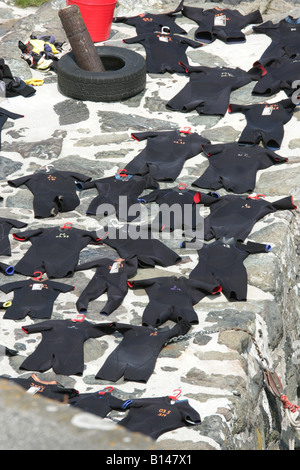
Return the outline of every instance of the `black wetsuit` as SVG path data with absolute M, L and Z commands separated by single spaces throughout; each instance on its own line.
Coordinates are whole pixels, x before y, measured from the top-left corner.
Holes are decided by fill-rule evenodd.
M 185 72 L 179 62 L 188 63 L 188 60 L 186 54 L 188 47 L 198 48 L 202 46 L 202 44 L 185 37 L 170 33 L 157 31 L 151 33 L 139 35 L 135 37 L 123 40 L 124 43 L 131 44 L 139 43 L 144 47 L 146 55 L 146 69 L 147 73 L 153 73 L 162 74 L 167 72 L 172 73 L 177 73 L 181 74 Z
M 272 150 L 276 150 L 280 149 L 284 135 L 284 125 L 289 122 L 292 117 L 296 105 L 289 99 L 285 99 L 275 103 L 267 103 L 247 105 L 243 105 L 231 104 L 228 109 L 229 113 L 241 113 L 245 116 L 247 123 L 239 138 L 238 142 L 243 145 L 257 145 L 262 141 L 264 145 Z
M 300 38 L 300 18 L 292 18 L 290 15 L 276 23 L 269 21 L 257 26 L 254 26 L 253 29 L 256 33 L 265 34 L 271 39 L 271 43 L 264 51 L 260 59 L 267 58 L 282 57 L 284 56 L 289 57 L 300 53 L 300 48 L 299 44 Z
M 143 175 L 148 172 L 156 181 L 175 181 L 179 175 L 184 165 L 185 161 L 197 155 L 202 152 L 202 146 L 211 142 L 197 133 L 193 133 L 186 131 L 172 130 L 166 131 L 157 131 L 135 132 L 130 135 L 138 141 L 146 140 L 146 147 L 134 158 L 125 167 L 127 173 Z
M 181 257 L 174 251 L 158 239 L 153 236 L 153 231 L 150 230 L 148 226 L 138 228 L 138 232 L 135 231 L 135 227 L 131 227 L 128 225 L 117 229 L 110 227 L 106 236 L 101 237 L 99 232 L 101 242 L 116 250 L 120 256 L 125 259 L 136 255 L 138 259 L 138 268 L 149 268 L 158 265 L 165 267 L 174 265 L 181 261 Z
M 50 320 L 21 327 L 27 334 L 42 333 L 42 338 L 35 351 L 26 358 L 21 365 L 20 369 L 44 372 L 52 368 L 56 374 L 69 375 L 82 375 L 84 368 L 84 342 L 90 338 L 99 338 L 107 334 L 113 333 L 113 328 L 108 324 L 93 324 L 85 320 L 78 322 L 70 320 Z
M 75 287 L 73 286 L 54 281 L 44 280 L 46 281 L 36 281 L 32 280 L 18 281 L 0 286 L 0 290 L 5 293 L 14 292 L 14 295 L 12 305 L 7 309 L 3 318 L 17 320 L 25 318 L 28 314 L 31 318 L 46 319 L 51 318 L 54 303 L 60 293 L 66 293 L 72 291 Z
M 237 194 L 252 192 L 255 188 L 257 171 L 265 169 L 277 164 L 287 162 L 288 158 L 282 157 L 278 155 L 271 150 L 264 148 L 258 145 L 254 146 L 242 146 L 235 142 L 224 143 L 203 146 L 203 152 L 208 158 L 209 166 L 199 178 L 192 183 L 192 185 L 201 188 L 215 190 L 222 188 Z
M 151 229 L 161 231 L 174 231 L 175 229 L 192 230 L 201 229 L 203 226 L 203 218 L 200 212 L 199 204 L 205 204 L 206 202 L 210 202 L 219 195 L 211 193 L 206 194 L 191 190 L 179 184 L 177 187 L 156 190 L 138 200 L 145 203 L 156 202 L 159 206 L 159 212 L 151 223 Z
M 102 418 L 106 417 L 110 411 L 115 410 L 123 410 L 122 406 L 124 401 L 114 396 L 109 392 L 99 391 L 94 392 L 86 393 L 81 393 L 74 397 L 69 399 L 69 404 L 73 407 L 75 407 L 98 416 Z
M 180 400 L 173 402 L 169 396 L 160 397 L 142 398 L 124 401 L 123 410 L 129 410 L 129 412 L 123 420 L 118 421 L 118 425 L 125 427 L 128 431 L 141 433 L 150 437 L 155 440 L 164 433 L 186 426 L 201 425 L 201 419 L 199 413 L 189 404 L 188 400 Z
M 189 75 L 189 80 L 179 92 L 166 104 L 166 108 L 173 111 L 178 111 L 183 113 L 187 113 L 195 110 L 199 114 L 224 116 L 227 111 L 230 100 L 230 93 L 234 90 L 244 86 L 253 80 L 257 80 L 260 74 L 255 69 L 247 72 L 240 68 L 220 67 L 194 66 L 189 66 L 181 64 Z
M 282 90 L 290 97 L 296 88 L 293 86 L 294 82 L 299 81 L 300 73 L 300 53 L 292 57 L 278 57 L 261 59 L 253 64 L 253 70 L 257 69 L 260 73 L 262 75 L 253 89 L 251 94 L 255 95 L 268 96 L 278 93 Z
M 237 242 L 233 239 L 223 238 L 209 244 L 204 244 L 202 248 L 198 252 L 198 263 L 191 272 L 189 278 L 196 280 L 218 284 L 222 285 L 222 292 L 228 300 L 246 301 L 247 297 L 247 272 L 243 262 L 250 254 L 265 253 L 271 250 L 271 245 L 249 242 L 245 243 Z
M 0 218 L 0 256 L 10 256 L 11 254 L 11 247 L 9 239 L 9 234 L 13 227 L 14 228 L 19 228 L 17 229 L 23 228 L 27 226 L 27 223 L 18 220 L 7 218 Z
M 127 293 L 128 289 L 127 280 L 136 274 L 138 267 L 138 261 L 136 256 L 125 259 L 116 259 L 102 258 L 81 264 L 76 267 L 76 271 L 79 271 L 89 269 L 96 267 L 96 271 L 93 277 L 80 295 L 76 303 L 77 311 L 82 314 L 87 312 L 89 303 L 102 295 L 102 294 L 107 293 L 107 302 L 101 309 L 100 313 L 103 314 L 108 315 L 115 311 L 121 304 Z
M 34 197 L 33 204 L 34 214 L 36 218 L 43 218 L 55 216 L 60 212 L 65 212 L 74 210 L 80 203 L 77 192 L 76 181 L 85 182 L 91 180 L 91 177 L 76 172 L 68 171 L 60 171 L 56 170 L 51 172 L 43 171 L 25 176 L 12 180 L 8 180 L 8 184 L 13 187 L 18 187 L 24 184 L 31 191 Z
M 8 118 L 13 119 L 13 120 L 18 119 L 24 117 L 23 115 L 17 114 L 9 111 L 1 107 L 0 108 L 0 151 L 1 149 L 1 133 L 3 125 L 4 125 Z
M 31 86 L 26 84 L 21 78 L 13 76 L 9 66 L 5 63 L 4 59 L 0 59 L 0 82 L 3 81 L 5 85 L 5 94 L 6 98 L 18 96 L 20 95 L 24 97 L 28 97 L 33 95 L 36 93 L 36 89 Z
M 97 233 L 72 227 L 66 227 L 49 227 L 30 230 L 13 234 L 15 239 L 23 242 L 30 241 L 32 245 L 28 250 L 23 257 L 15 266 L 15 272 L 28 276 L 34 276 L 37 271 L 47 274 L 48 278 L 60 278 L 72 276 L 78 263 L 80 251 L 89 244 L 98 244 L 98 240 Z
M 180 320 L 174 327 L 170 329 L 166 327 L 159 329 L 143 326 L 120 323 L 115 323 L 113 328 L 124 336 L 120 343 L 108 357 L 95 377 L 103 380 L 118 381 L 123 375 L 125 380 L 143 382 L 147 382 L 154 370 L 158 356 L 167 341 L 175 337 L 183 335 L 187 333 L 191 326 L 186 320 Z
M 83 190 L 86 189 L 96 188 L 99 194 L 91 202 L 87 210 L 87 215 L 95 215 L 104 216 L 111 215 L 115 212 L 117 218 L 121 221 L 129 222 L 139 218 L 139 205 L 137 201 L 138 196 L 142 194 L 145 189 L 154 189 L 159 187 L 159 185 L 150 174 L 141 175 L 132 175 L 124 173 L 124 176 L 117 175 L 88 182 L 83 184 L 77 185 L 79 189 Z M 132 205 L 135 205 L 135 213 L 131 215 L 130 209 L 133 211 Z M 124 200 L 119 198 L 126 198 Z
M 196 304 L 206 296 L 221 292 L 221 286 L 215 282 L 210 283 L 202 278 L 200 282 L 197 280 L 189 279 L 185 277 L 168 276 L 127 282 L 129 286 L 134 289 L 144 289 L 149 297 L 149 301 L 143 313 L 142 320 L 142 325 L 157 327 L 167 321 L 170 320 L 177 322 L 183 319 L 187 320 L 191 324 L 199 324 L 198 316 L 193 307 Z
M 147 12 L 142 13 L 138 15 L 130 17 L 122 16 L 113 18 L 113 23 L 123 23 L 127 25 L 134 26 L 138 35 L 141 34 L 161 30 L 162 27 L 168 27 L 172 33 L 182 34 L 186 34 L 186 31 L 182 28 L 175 22 L 176 18 L 175 14 L 181 12 L 183 5 L 183 0 L 182 0 L 176 9 L 168 13 L 154 14 Z
M 292 210 L 297 208 L 293 203 L 293 198 L 290 196 L 282 198 L 273 202 L 269 202 L 258 195 L 253 197 L 249 196 L 229 195 L 218 197 L 210 206 L 210 214 L 204 220 L 204 240 L 208 241 L 214 238 L 218 239 L 222 237 L 230 238 L 234 238 L 238 241 L 244 241 L 251 231 L 255 223 L 267 215 L 275 212 L 279 210 Z
M 242 43 L 246 41 L 245 35 L 241 30 L 250 24 L 254 24 L 261 23 L 263 20 L 259 10 L 257 10 L 247 15 L 242 15 L 238 10 L 215 7 L 215 8 L 204 10 L 204 8 L 184 6 L 182 10 L 182 15 L 196 22 L 198 27 L 195 32 L 195 39 L 202 42 L 210 43 L 218 39 L 228 44 Z
M 32 374 L 31 377 L 26 378 L 22 377 L 13 378 L 2 376 L 0 376 L 0 379 L 8 380 L 20 386 L 25 389 L 28 394 L 32 395 L 37 394 L 49 399 L 51 399 L 67 404 L 69 403 L 69 400 L 75 399 L 79 394 L 77 390 L 73 388 L 67 388 L 55 381 L 47 381 L 41 380 L 34 374 Z

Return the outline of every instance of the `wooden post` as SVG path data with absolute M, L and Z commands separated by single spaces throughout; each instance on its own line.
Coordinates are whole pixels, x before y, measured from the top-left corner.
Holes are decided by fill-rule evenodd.
M 69 41 L 77 63 L 79 67 L 85 70 L 93 72 L 105 72 L 105 69 L 94 44 L 83 20 L 78 5 L 70 5 L 59 10 L 58 14 Z

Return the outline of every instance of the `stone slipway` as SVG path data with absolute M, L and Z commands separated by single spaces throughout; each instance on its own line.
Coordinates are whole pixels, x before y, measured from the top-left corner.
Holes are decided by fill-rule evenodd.
M 120 380 L 112 384 L 94 378 L 102 363 L 119 342 L 119 337 L 85 342 L 85 371 L 81 378 L 55 375 L 52 371 L 38 375 L 44 380 L 57 380 L 64 386 L 77 388 L 80 392 L 95 391 L 109 385 L 114 386 L 114 394 L 122 398 L 170 395 L 176 389 L 182 389 L 182 394 L 201 415 L 202 425 L 166 432 L 155 443 L 138 435 L 131 435 L 115 424 L 121 416 L 113 412 L 113 420 L 100 420 L 56 403 L 31 398 L 5 381 L 0 383 L 1 449 L 69 449 L 78 446 L 87 449 L 244 450 L 271 449 L 287 450 L 291 442 L 298 447 L 298 437 L 279 400 L 270 394 L 264 385 L 260 358 L 249 333 L 229 330 L 237 326 L 253 334 L 263 356 L 276 371 L 283 382 L 284 392 L 293 404 L 298 402 L 299 368 L 297 362 L 297 342 L 299 335 L 298 264 L 299 228 L 299 212 L 281 212 L 266 217 L 255 226 L 248 239 L 273 245 L 270 254 L 253 255 L 246 260 L 249 282 L 247 302 L 228 303 L 224 296 L 203 299 L 196 307 L 200 322 L 180 341 L 168 344 L 160 354 L 153 374 L 146 384 Z M 32 194 L 26 189 L 12 189 L 5 180 L 37 171 L 51 163 L 58 169 L 73 169 L 98 178 L 112 175 L 132 159 L 145 145 L 129 138 L 132 131 L 182 128 L 186 126 L 208 138 L 214 143 L 237 140 L 245 122 L 241 115 L 225 115 L 222 119 L 214 117 L 201 117 L 195 112 L 184 114 L 166 111 L 165 104 L 187 82 L 187 77 L 174 75 L 147 75 L 147 87 L 143 93 L 122 103 L 112 104 L 74 101 L 60 94 L 55 73 L 32 71 L 20 57 L 17 40 L 26 41 L 30 34 L 54 34 L 57 40 L 66 40 L 57 13 L 64 4 L 54 0 L 35 10 L 26 11 L 0 41 L 0 56 L 6 60 L 14 74 L 24 79 L 33 75 L 44 79 L 44 83 L 31 98 L 2 99 L 1 106 L 24 115 L 23 119 L 8 121 L 2 133 L 0 194 L 5 198 L 0 208 L 0 215 L 23 220 L 31 226 L 51 226 L 71 221 L 76 227 L 95 229 L 96 220 L 86 216 L 86 209 L 95 192 L 90 190 L 81 194 L 81 204 L 74 212 L 56 216 L 55 220 L 35 220 L 32 211 Z M 300 195 L 299 121 L 300 111 L 296 110 L 292 119 L 285 127 L 285 137 L 279 154 L 290 158 L 287 164 L 259 172 L 255 192 L 265 194 L 271 201 L 291 194 L 299 205 Z M 267 36 L 252 34 L 251 28 L 246 28 L 247 44 L 227 46 L 218 41 L 197 50 L 188 49 L 190 63 L 208 65 L 227 65 L 249 69 L 269 43 Z M 40 340 L 38 335 L 26 336 L 21 328 L 33 320 L 16 321 L 4 320 L 0 312 L 0 343 L 19 351 L 19 355 L 12 358 L 0 357 L 1 375 L 12 377 L 31 375 L 19 372 L 19 365 L 36 347 Z M 64 281 L 76 286 L 75 292 L 62 295 L 56 300 L 53 319 L 65 319 L 76 315 L 75 302 L 94 272 L 85 270 Z M 280 20 L 289 12 L 293 17 L 300 16 L 300 8 L 290 2 L 269 1 L 240 3 L 237 7 L 243 14 L 260 7 L 264 19 Z M 197 260 L 196 252 L 179 249 L 178 239 L 171 239 L 164 242 L 182 255 L 182 262 L 176 266 L 138 271 L 137 278 L 175 274 L 187 276 Z M 109 319 L 138 325 L 148 300 L 144 291 L 134 292 L 130 291 L 123 304 Z M 178 181 L 190 184 L 208 166 L 205 157 L 201 154 L 187 161 Z M 134 36 L 134 29 L 118 23 L 112 27 L 111 37 L 105 44 L 126 47 L 145 54 L 140 45 L 125 45 L 121 39 Z M 145 10 L 162 11 L 162 2 L 118 2 L 116 15 L 135 14 Z M 250 95 L 254 83 L 232 93 L 231 103 L 259 102 Z M 81 261 L 116 253 L 104 246 L 100 248 L 89 247 L 82 252 Z M 87 317 L 92 322 L 102 321 L 98 313 L 105 301 L 105 296 L 91 303 Z M 1 26 L 11 18 L 8 12 L 20 12 L 10 5 L 0 2 Z M 14 264 L 29 247 L 11 239 Z M 196 25 L 185 17 L 177 20 L 192 36 Z M 211 7 L 216 3 L 188 2 L 192 6 Z M 37 435 L 28 431 L 38 427 L 48 430 Z M 164 1 L 164 7 L 167 11 L 178 3 Z M 286 96 L 281 92 L 268 101 L 274 102 Z M 9 280 L 1 276 L 0 282 L 5 284 Z M 238 2 L 232 2 L 223 6 L 233 7 Z M 14 275 L 16 281 L 23 276 Z

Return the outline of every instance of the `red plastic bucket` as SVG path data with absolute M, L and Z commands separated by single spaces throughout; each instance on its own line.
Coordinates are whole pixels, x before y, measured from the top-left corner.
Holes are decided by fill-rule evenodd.
M 67 0 L 67 5 L 73 4 L 78 6 L 83 20 L 91 37 L 93 42 L 99 42 L 104 41 L 108 39 L 110 35 L 113 16 L 117 0 Z

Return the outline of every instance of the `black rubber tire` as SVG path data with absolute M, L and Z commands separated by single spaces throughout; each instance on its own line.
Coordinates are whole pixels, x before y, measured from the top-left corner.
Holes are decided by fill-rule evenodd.
M 111 102 L 124 100 L 136 95 L 145 89 L 146 83 L 146 66 L 145 59 L 139 54 L 133 51 L 118 47 L 108 46 L 95 46 L 103 64 L 105 69 L 104 73 L 86 71 L 80 68 L 77 64 L 73 52 L 66 53 L 58 62 L 56 66 L 58 85 L 58 89 L 64 95 L 79 100 L 101 102 Z

